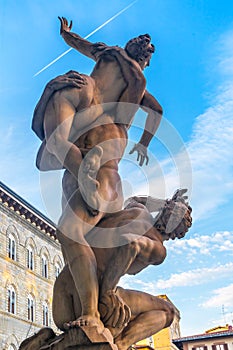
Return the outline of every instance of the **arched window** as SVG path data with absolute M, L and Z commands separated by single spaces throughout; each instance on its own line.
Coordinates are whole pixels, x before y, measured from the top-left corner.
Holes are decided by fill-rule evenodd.
M 43 315 L 43 321 L 42 319 L 43 326 L 48 326 L 49 324 L 49 320 L 48 309 L 48 305 L 45 301 L 43 304 L 43 313 L 42 317 Z
M 34 270 L 34 251 L 32 247 L 30 245 L 27 249 L 27 268 L 31 270 Z
M 61 271 L 61 267 L 59 263 L 57 261 L 55 264 L 55 277 L 57 278 L 59 275 Z
M 44 278 L 48 278 L 48 260 L 46 256 L 47 255 L 42 255 L 42 275 Z
M 8 350 L 16 350 L 16 349 L 15 345 L 12 344 L 11 343 L 7 349 Z
M 13 286 L 9 286 L 8 290 L 7 301 L 7 308 L 8 312 L 13 313 L 11 314 L 16 314 L 16 294 Z
M 12 260 L 16 260 L 16 242 L 14 237 L 12 237 L 14 236 L 10 234 L 9 236 L 8 247 L 8 257 L 12 259 Z
M 35 306 L 34 299 L 30 294 L 28 297 L 28 320 L 32 322 L 34 322 L 34 317 L 35 309 L 34 311 Z

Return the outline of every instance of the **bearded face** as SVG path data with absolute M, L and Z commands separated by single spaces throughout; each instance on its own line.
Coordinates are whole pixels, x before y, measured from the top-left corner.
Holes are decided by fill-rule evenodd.
M 155 50 L 155 48 L 153 44 L 151 44 L 151 38 L 149 34 L 144 34 L 132 39 L 126 44 L 125 49 L 128 55 L 132 58 L 138 62 L 142 69 L 143 69 L 147 66 L 149 66 L 149 64 L 152 54 Z

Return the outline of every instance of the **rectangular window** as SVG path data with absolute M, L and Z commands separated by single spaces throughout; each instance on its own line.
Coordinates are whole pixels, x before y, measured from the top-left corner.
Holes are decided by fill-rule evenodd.
M 55 277 L 57 278 L 59 276 L 60 272 L 60 267 L 61 266 L 57 265 L 55 267 Z
M 12 291 L 8 290 L 8 309 L 7 307 L 9 313 L 10 311 L 11 313 L 11 292 Z
M 12 291 L 12 300 L 11 309 L 13 314 L 15 314 L 15 293 L 16 292 Z
M 48 278 L 48 263 L 46 258 L 44 257 L 42 257 L 42 276 L 46 278 Z
M 48 307 L 47 305 L 43 305 L 43 326 L 48 326 L 48 322 L 49 324 L 48 319 Z
M 27 252 L 27 267 L 31 270 L 35 269 L 34 268 L 33 253 L 34 252 L 30 249 L 28 249 Z
M 9 289 L 8 292 L 8 302 L 7 300 L 8 305 L 7 306 L 8 312 L 15 314 L 15 294 L 14 290 Z
M 29 319 L 32 323 L 34 320 L 34 304 L 33 299 L 28 298 L 28 321 Z
M 10 237 L 9 236 L 8 252 L 8 257 L 12 259 L 12 260 L 16 260 L 16 249 L 15 240 Z
M 226 344 L 217 344 L 212 346 L 212 350 L 228 350 L 228 345 Z

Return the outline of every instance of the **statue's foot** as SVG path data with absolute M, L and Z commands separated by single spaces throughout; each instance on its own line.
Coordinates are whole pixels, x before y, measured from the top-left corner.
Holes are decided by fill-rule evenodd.
M 105 328 L 103 324 L 99 318 L 88 315 L 81 315 L 78 319 L 65 324 L 64 323 L 64 328 L 66 328 L 66 334 L 74 344 L 77 341 L 85 344 L 87 338 L 90 343 L 108 343 L 113 345 L 113 337 L 109 329 Z M 115 347 L 113 350 L 117 350 Z
M 96 146 L 90 151 L 89 151 L 87 155 L 82 162 L 80 167 L 78 180 L 79 182 L 79 187 L 83 198 L 88 205 L 88 209 L 93 216 L 97 215 L 100 207 L 99 195 L 98 194 L 99 183 L 96 179 L 97 175 L 101 165 L 101 159 L 103 155 L 103 151 L 100 146 Z
M 92 327 L 96 327 L 100 333 L 104 330 L 104 326 L 101 320 L 97 317 L 92 316 L 88 315 L 83 315 L 78 318 L 78 319 L 64 324 L 64 328 L 67 330 L 71 329 L 72 328 L 76 328 L 84 326 Z

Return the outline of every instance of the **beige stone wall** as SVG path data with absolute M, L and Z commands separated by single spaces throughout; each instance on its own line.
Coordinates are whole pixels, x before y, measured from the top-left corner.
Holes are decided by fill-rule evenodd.
M 49 309 L 49 324 L 55 331 L 57 330 L 52 319 L 52 292 L 55 279 L 55 264 L 59 263 L 62 268 L 63 261 L 59 243 L 52 238 L 47 234 L 34 226 L 28 221 L 9 208 L 4 204 L 0 203 L 0 305 L 0 350 L 7 349 L 11 343 L 18 349 L 19 344 L 28 336 L 33 334 L 43 326 L 42 321 L 43 302 L 47 302 Z M 9 286 L 13 286 L 16 292 L 16 314 L 9 313 L 7 309 L 7 291 Z M 33 324 L 28 319 L 28 313 L 27 306 L 29 293 L 35 300 L 35 316 Z M 16 260 L 14 261 L 8 257 L 8 249 L 9 235 L 13 236 L 16 242 Z M 32 271 L 27 268 L 27 248 L 29 245 L 33 248 L 34 254 L 34 270 Z M 41 258 L 44 253 L 48 259 L 48 278 L 42 278 L 42 265 Z

